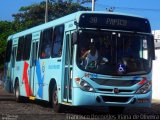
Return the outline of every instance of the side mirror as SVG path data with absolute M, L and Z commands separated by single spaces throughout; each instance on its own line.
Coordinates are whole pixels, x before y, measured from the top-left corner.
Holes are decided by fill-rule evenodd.
M 150 40 L 150 44 L 151 56 L 152 60 L 153 60 L 157 59 L 155 57 L 155 49 L 154 40 L 154 36 L 152 35 Z

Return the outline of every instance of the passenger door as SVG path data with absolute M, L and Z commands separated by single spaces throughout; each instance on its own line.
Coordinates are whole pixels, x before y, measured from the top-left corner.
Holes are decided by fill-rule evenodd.
M 63 101 L 70 103 L 72 102 L 72 68 L 73 68 L 72 64 L 72 60 L 73 56 L 72 58 L 73 50 L 71 36 L 71 34 L 74 32 L 68 31 L 70 32 L 66 32 L 66 37 L 65 52 L 65 61 L 64 76 L 64 81 L 63 96 Z
M 32 40 L 32 42 L 31 54 L 30 65 L 30 87 L 32 90 L 32 96 L 36 96 L 36 90 L 35 86 L 37 85 L 35 85 L 36 75 L 36 62 L 38 58 L 37 54 L 38 52 L 38 43 L 39 45 L 38 39 L 36 39 Z
M 30 70 L 30 61 L 32 58 L 30 54 L 31 54 L 32 37 L 32 34 L 29 34 L 24 37 L 24 40 L 23 45 L 24 43 L 22 50 L 23 48 L 23 56 L 22 54 L 23 58 L 23 65 L 24 63 L 23 67 L 23 71 L 22 82 L 23 80 L 22 84 L 24 85 L 25 91 L 25 96 L 29 97 L 30 96 L 32 95 L 31 83 L 31 79 L 30 77 L 32 73 Z

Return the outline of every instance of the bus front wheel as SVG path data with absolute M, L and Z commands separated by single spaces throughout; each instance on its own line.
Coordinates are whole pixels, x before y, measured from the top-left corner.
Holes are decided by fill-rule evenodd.
M 59 105 L 58 98 L 58 94 L 57 87 L 55 85 L 52 92 L 52 106 L 55 112 L 62 112 L 62 108 L 63 110 L 62 106 L 63 107 L 60 103 Z

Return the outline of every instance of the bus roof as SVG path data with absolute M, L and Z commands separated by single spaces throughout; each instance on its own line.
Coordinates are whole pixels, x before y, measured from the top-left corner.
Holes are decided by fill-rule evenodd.
M 121 15 L 130 17 L 134 17 L 139 18 L 146 19 L 146 18 L 134 15 L 121 13 L 114 12 L 98 11 L 80 11 L 73 13 L 57 19 L 51 21 L 40 25 L 34 27 L 20 32 L 9 36 L 8 39 L 8 40 L 11 39 L 18 38 L 18 37 L 26 35 L 32 33 L 37 32 L 41 30 L 49 28 L 49 27 L 58 25 L 71 21 L 76 20 L 77 22 L 79 21 L 79 17 L 83 14 L 85 13 L 94 14 L 104 14 L 117 15 Z

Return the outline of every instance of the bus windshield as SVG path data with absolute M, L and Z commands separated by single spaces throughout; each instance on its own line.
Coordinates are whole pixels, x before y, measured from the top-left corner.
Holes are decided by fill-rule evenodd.
M 78 47 L 77 56 L 77 60 L 79 68 L 85 71 L 90 72 L 101 74 L 112 75 L 131 75 L 144 74 L 150 71 L 151 69 L 151 60 L 149 48 L 150 35 L 125 32 L 119 32 L 96 30 L 80 30 L 79 33 Z

